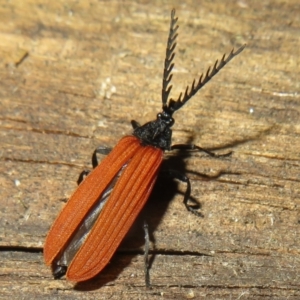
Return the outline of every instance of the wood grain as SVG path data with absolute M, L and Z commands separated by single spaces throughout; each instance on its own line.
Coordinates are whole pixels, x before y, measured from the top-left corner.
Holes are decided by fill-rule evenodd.
M 25 0 L 0 2 L 0 194 L 0 298 L 29 299 L 261 299 L 300 299 L 300 244 L 299 240 L 300 228 L 300 117 L 299 79 L 300 67 L 300 25 L 298 1 L 201 1 L 201 5 L 193 1 L 132 1 L 52 1 Z M 95 147 L 99 145 L 113 146 L 123 135 L 131 132 L 130 120 L 134 119 L 141 123 L 152 120 L 160 109 L 161 79 L 170 12 L 173 7 L 177 9 L 180 27 L 175 62 L 172 93 L 174 97 L 225 53 L 247 42 L 247 48 L 175 115 L 174 143 L 192 142 L 217 153 L 234 152 L 230 157 L 215 159 L 199 152 L 187 156 L 166 153 L 166 165 L 186 172 L 191 179 L 193 197 L 200 202 L 203 219 L 188 213 L 182 203 L 183 185 L 161 179 L 158 183 L 151 199 L 109 266 L 94 280 L 75 287 L 65 280 L 54 281 L 49 268 L 43 264 L 42 247 L 49 227 L 76 186 L 77 175 L 84 169 L 91 167 L 90 158 Z M 143 269 L 143 233 L 141 225 L 145 218 L 148 222 L 154 242 L 152 246 L 151 291 L 145 288 Z

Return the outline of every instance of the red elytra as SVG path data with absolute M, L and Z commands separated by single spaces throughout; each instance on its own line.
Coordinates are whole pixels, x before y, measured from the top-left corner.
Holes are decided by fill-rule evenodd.
M 178 25 L 175 16 L 175 10 L 172 11 L 164 68 L 162 90 L 162 112 L 157 115 L 157 119 L 140 126 L 137 122 L 131 121 L 134 129 L 133 135 L 122 138 L 104 160 L 83 180 L 70 198 L 50 229 L 44 245 L 44 258 L 47 265 L 52 265 L 54 276 L 57 278 L 65 274 L 68 279 L 75 282 L 85 281 L 95 276 L 106 266 L 109 261 L 149 197 L 157 177 L 163 158 L 163 152 L 177 149 L 203 151 L 214 157 L 214 154 L 196 145 L 171 145 L 172 132 L 171 128 L 174 124 L 173 113 L 179 109 L 192 97 L 235 56 L 239 54 L 245 47 L 245 45 L 225 56 L 206 72 L 205 76 L 201 75 L 197 82 L 193 81 L 191 88 L 187 87 L 184 93 L 179 95 L 178 100 L 168 99 L 171 89 L 172 69 L 173 69 Z M 188 177 L 173 170 L 168 174 L 188 184 L 184 197 L 184 203 L 187 209 L 197 215 L 197 210 L 188 205 L 190 193 L 190 182 Z
M 133 136 L 126 136 L 120 140 L 111 153 L 103 160 L 99 166 L 92 171 L 78 187 L 52 226 L 46 240 L 44 248 L 44 256 L 46 264 L 49 266 L 71 238 L 74 232 L 85 217 L 88 212 L 120 170 L 125 163 L 127 166 L 114 187 L 108 201 L 101 212 L 101 217 L 92 229 L 85 242 L 77 253 L 68 267 L 66 275 L 67 279 L 77 282 L 86 280 L 91 278 L 98 274 L 107 264 L 147 200 L 155 182 L 163 157 L 163 150 L 149 146 L 142 146 L 139 139 Z

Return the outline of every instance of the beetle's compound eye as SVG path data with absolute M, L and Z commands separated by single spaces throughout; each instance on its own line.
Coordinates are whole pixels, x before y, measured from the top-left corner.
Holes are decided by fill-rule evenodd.
M 166 119 L 166 124 L 167 122 L 168 126 L 172 127 L 170 126 L 173 126 L 174 122 L 175 122 L 173 118 L 171 116 L 167 121 Z
M 174 119 L 169 115 L 171 114 L 169 114 L 164 111 L 165 112 L 159 113 L 157 115 L 157 119 L 159 119 L 163 121 L 164 123 L 170 127 L 174 124 Z

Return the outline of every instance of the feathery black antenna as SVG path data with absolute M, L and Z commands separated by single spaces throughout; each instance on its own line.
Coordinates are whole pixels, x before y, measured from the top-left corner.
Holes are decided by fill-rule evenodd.
M 168 107 L 172 113 L 180 108 L 192 97 L 214 76 L 234 57 L 244 50 L 243 49 L 247 46 L 245 44 L 239 48 L 234 52 L 234 48 L 232 50 L 226 59 L 225 58 L 225 54 L 224 54 L 218 65 L 218 61 L 217 59 L 212 69 L 209 67 L 203 79 L 203 73 L 199 78 L 198 82 L 195 86 L 196 81 L 195 80 L 193 81 L 191 89 L 187 86 L 182 100 L 182 94 L 181 92 L 176 102 L 175 100 L 171 98 L 169 102 Z M 171 73 L 170 78 L 171 79 L 172 78 L 172 74 Z
M 174 51 L 176 47 L 176 39 L 178 35 L 177 33 L 176 33 L 179 26 L 177 25 L 176 27 L 176 25 L 178 18 L 175 18 L 175 10 L 174 8 L 171 12 L 171 17 L 169 34 L 167 44 L 165 61 L 164 62 L 164 70 L 163 74 L 162 91 L 162 99 L 163 107 L 167 107 L 167 103 L 169 95 L 170 92 L 172 88 L 173 87 L 168 85 L 172 79 L 172 75 L 171 73 L 174 66 L 173 60 L 175 55 Z

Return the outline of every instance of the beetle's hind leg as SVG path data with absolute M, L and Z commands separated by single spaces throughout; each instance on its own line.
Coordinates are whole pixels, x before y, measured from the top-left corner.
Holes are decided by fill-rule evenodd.
M 94 151 L 92 157 L 92 164 L 93 168 L 96 168 L 98 166 L 99 162 L 97 156 L 97 154 L 108 155 L 111 151 L 113 149 L 105 146 L 98 146 Z M 91 171 L 89 170 L 85 170 L 81 172 L 78 178 L 77 182 L 78 186 Z

